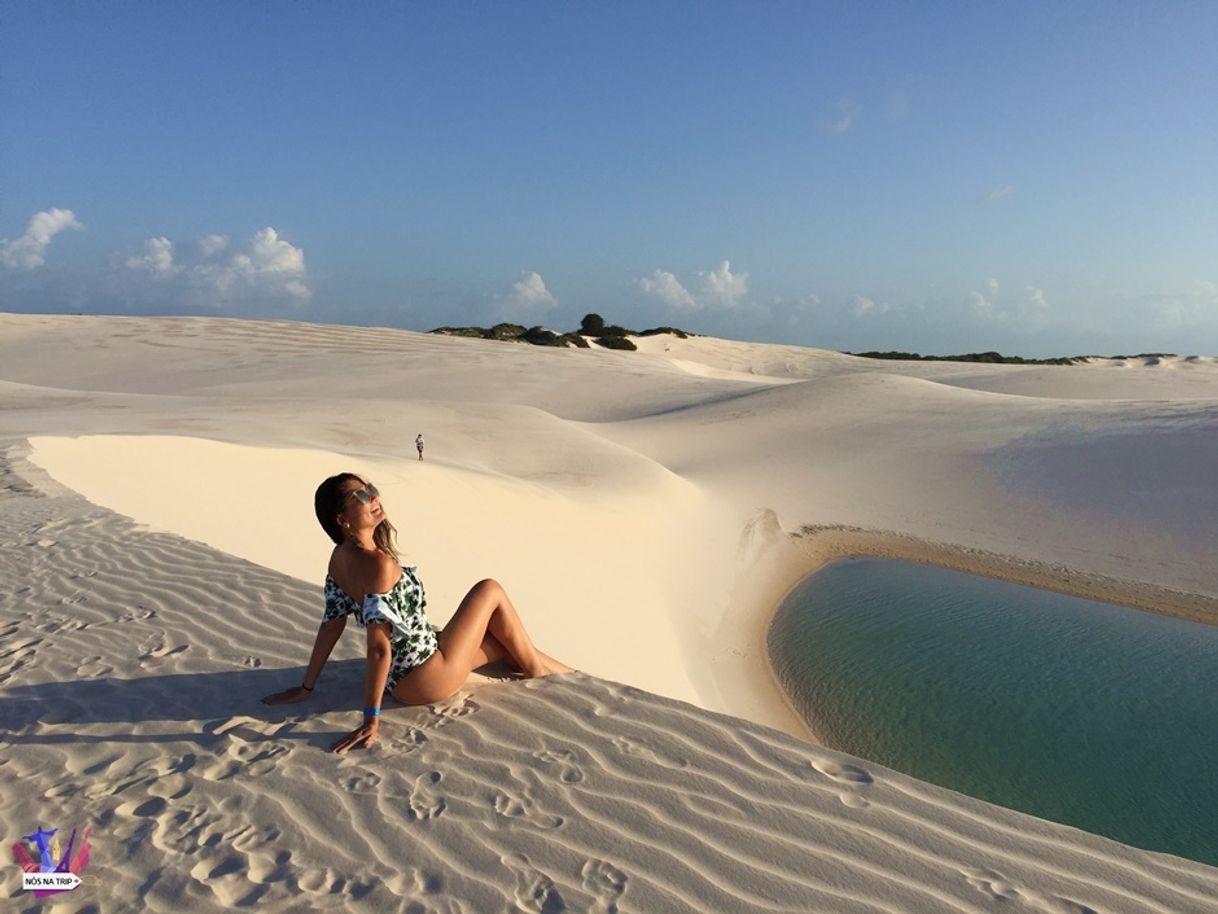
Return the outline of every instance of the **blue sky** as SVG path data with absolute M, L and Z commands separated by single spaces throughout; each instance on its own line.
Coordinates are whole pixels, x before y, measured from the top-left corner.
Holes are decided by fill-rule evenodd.
M 420 329 L 507 319 L 571 330 L 589 310 L 634 327 L 670 324 L 717 335 L 853 350 L 896 348 L 941 353 L 993 349 L 1028 355 L 1157 350 L 1218 353 L 1218 3 L 733 3 L 10 3 L 0 27 L 0 309 L 38 311 L 279 317 Z

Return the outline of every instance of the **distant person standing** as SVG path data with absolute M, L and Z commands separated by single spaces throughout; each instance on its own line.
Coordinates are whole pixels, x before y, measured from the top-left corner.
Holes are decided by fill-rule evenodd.
M 423 461 L 424 439 L 421 433 L 416 436 L 415 444 L 418 454 L 419 461 Z

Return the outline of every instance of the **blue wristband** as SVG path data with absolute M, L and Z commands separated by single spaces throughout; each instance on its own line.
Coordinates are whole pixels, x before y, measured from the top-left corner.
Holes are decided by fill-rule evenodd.
M 378 707 L 366 707 L 362 710 L 365 716 L 374 717 L 379 717 L 381 713 L 381 709 Z

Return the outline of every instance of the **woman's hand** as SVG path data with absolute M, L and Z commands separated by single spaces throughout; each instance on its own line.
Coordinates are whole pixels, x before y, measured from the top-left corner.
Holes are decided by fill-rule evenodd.
M 272 694 L 262 698 L 262 703 L 270 705 L 289 704 L 302 702 L 307 700 L 312 696 L 312 691 L 304 688 L 303 686 L 295 686 L 280 692 Z
M 338 753 L 344 753 L 348 750 L 362 746 L 367 749 L 373 748 L 379 741 L 379 722 L 374 718 L 371 722 L 366 722 L 358 728 L 332 745 L 331 751 Z

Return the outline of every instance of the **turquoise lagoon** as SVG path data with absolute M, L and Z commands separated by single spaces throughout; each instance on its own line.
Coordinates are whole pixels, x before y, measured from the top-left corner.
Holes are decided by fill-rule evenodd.
M 1218 864 L 1218 628 L 939 568 L 889 560 L 851 559 L 834 563 L 800 584 L 777 611 L 767 639 L 772 665 L 794 705 L 827 745 L 982 799 L 1142 847 Z

